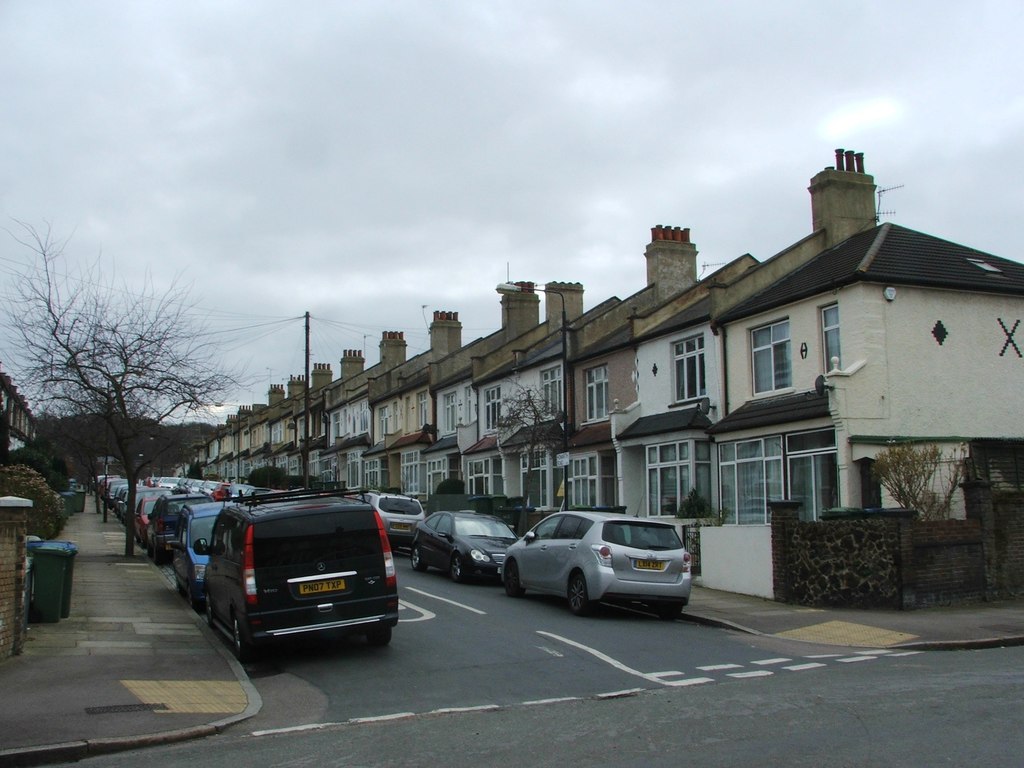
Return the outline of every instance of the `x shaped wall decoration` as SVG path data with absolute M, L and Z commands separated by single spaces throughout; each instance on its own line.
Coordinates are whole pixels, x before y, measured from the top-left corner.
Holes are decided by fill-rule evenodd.
M 1019 358 L 1024 357 L 1014 338 L 1014 336 L 1020 324 L 1020 319 L 1016 320 L 1011 328 L 1008 329 L 1001 318 L 997 318 L 1000 326 L 1007 337 L 999 354 L 1000 357 L 1004 356 L 1006 352 L 1011 346 L 1017 354 Z

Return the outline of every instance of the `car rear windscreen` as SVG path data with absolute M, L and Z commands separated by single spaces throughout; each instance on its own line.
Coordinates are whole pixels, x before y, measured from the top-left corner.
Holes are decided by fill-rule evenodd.
M 411 499 L 383 497 L 379 499 L 379 507 L 385 512 L 410 515 L 417 515 L 421 512 L 421 508 L 418 502 Z
M 681 549 L 683 545 L 674 527 L 663 525 L 656 525 L 640 522 L 614 521 L 616 522 L 605 522 L 602 533 L 603 540 L 609 543 L 654 550 L 666 550 Z

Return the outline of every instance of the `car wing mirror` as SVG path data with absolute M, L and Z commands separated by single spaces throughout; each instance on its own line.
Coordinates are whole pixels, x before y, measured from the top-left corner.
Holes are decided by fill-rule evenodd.
M 537 537 L 535 531 L 529 531 L 523 536 L 524 541 L 528 544 L 535 540 Z
M 194 542 L 193 547 L 195 554 L 200 555 L 206 555 L 209 551 L 209 545 L 206 539 L 201 537 Z

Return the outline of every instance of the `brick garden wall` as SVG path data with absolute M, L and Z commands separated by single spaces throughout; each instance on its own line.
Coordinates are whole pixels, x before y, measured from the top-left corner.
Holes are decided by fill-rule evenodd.
M 25 573 L 24 555 L 27 518 L 25 509 L 20 507 L 0 507 L 0 661 L 21 652 L 27 628 L 24 623 L 25 611 L 24 599 Z
M 980 521 L 971 519 L 905 523 L 904 551 L 910 547 L 910 559 L 904 561 L 902 570 L 903 588 L 902 608 L 926 607 L 979 601 L 985 598 L 985 562 Z
M 1024 595 L 1024 492 L 1005 493 L 995 492 L 992 505 L 994 531 L 991 542 L 993 571 L 989 587 L 994 595 L 1003 597 Z

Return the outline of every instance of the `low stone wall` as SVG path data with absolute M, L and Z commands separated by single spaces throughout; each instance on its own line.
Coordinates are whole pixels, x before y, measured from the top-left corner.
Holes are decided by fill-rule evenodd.
M 791 527 L 786 568 L 789 575 L 788 600 L 802 605 L 874 608 L 897 608 L 901 605 L 899 563 L 900 537 L 898 522 L 893 520 L 869 520 L 865 521 L 840 521 L 816 523 L 797 523 Z
M 774 591 L 777 600 L 811 606 L 907 609 L 970 602 L 985 599 L 985 555 L 982 543 L 982 528 L 978 520 L 957 520 L 925 522 L 903 519 L 877 519 L 800 522 L 793 510 L 774 510 L 772 524 Z

